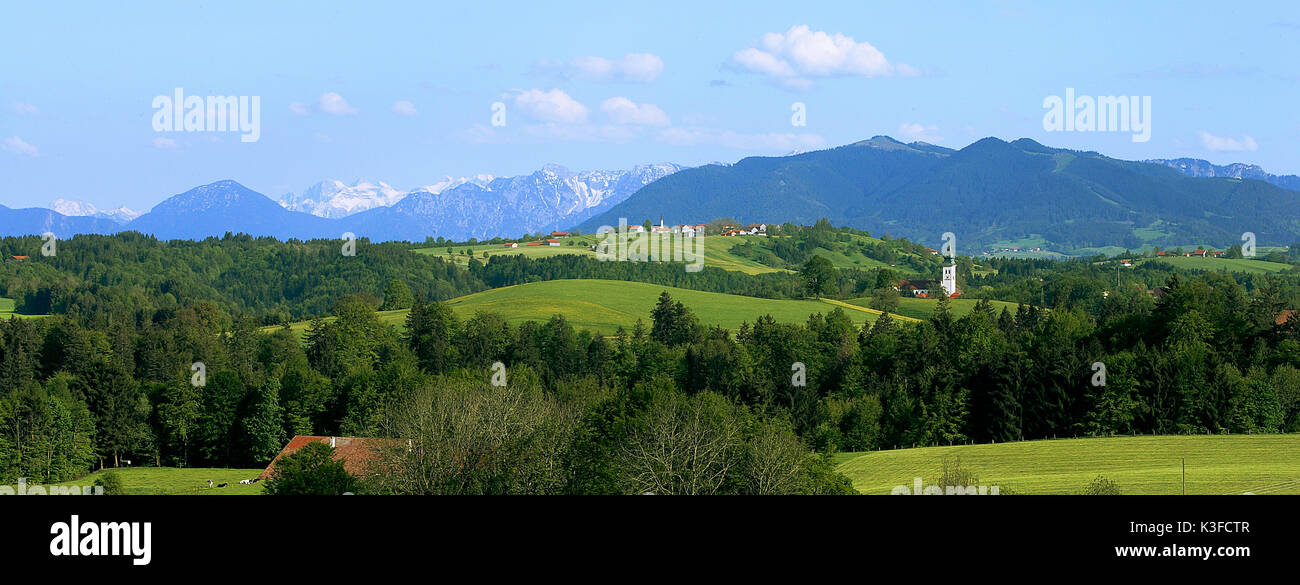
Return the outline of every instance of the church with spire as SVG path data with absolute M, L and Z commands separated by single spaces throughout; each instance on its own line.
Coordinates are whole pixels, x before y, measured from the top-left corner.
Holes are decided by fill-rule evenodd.
M 948 297 L 955 297 L 960 295 L 960 291 L 957 287 L 957 268 L 955 264 L 955 260 L 949 260 L 950 263 L 942 267 L 942 275 L 941 286 Z

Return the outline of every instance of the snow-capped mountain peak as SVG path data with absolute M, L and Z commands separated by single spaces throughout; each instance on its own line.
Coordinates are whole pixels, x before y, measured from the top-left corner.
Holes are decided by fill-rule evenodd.
M 338 180 L 325 180 L 308 187 L 300 196 L 290 192 L 278 200 L 281 206 L 291 210 L 309 213 L 320 217 L 339 218 L 377 207 L 390 206 L 403 198 L 406 193 L 383 182 L 374 183 L 358 179 L 352 186 Z
M 54 211 L 66 216 L 79 216 L 105 218 L 124 224 L 141 215 L 143 213 L 123 206 L 114 209 L 104 210 L 99 209 L 94 205 L 86 201 L 58 198 L 52 202 L 50 208 Z
M 490 174 L 477 174 L 472 176 L 466 177 L 454 178 L 448 175 L 441 180 L 435 183 L 421 187 L 417 190 L 436 194 L 449 189 L 457 187 L 464 184 L 472 184 L 484 187 L 493 181 L 496 177 Z

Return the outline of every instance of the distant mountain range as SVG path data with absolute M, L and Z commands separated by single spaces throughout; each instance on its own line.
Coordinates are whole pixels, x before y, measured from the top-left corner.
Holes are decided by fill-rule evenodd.
M 359 180 L 352 185 L 336 180 L 329 180 L 320 182 L 307 188 L 301 195 L 289 193 L 280 198 L 279 204 L 286 209 L 328 218 L 340 218 L 377 207 L 392 205 L 403 198 L 407 193 L 382 182 L 376 184 Z
M 1027 138 L 1009 142 L 989 137 L 958 150 L 917 142 L 905 144 L 884 135 L 841 147 L 786 156 L 745 158 L 735 163 L 686 168 L 671 164 L 637 166 L 631 170 L 574 172 L 555 164 L 516 178 L 483 176 L 443 181 L 404 193 L 384 183 L 325 181 L 276 201 L 229 180 L 198 187 L 165 200 L 149 212 L 124 222 L 128 210 L 103 211 L 64 200 L 55 204 L 72 215 L 46 209 L 0 209 L 0 235 L 99 233 L 136 230 L 165 239 L 219 237 L 228 232 L 282 238 L 339 238 L 345 231 L 374 240 L 422 241 L 431 236 L 457 241 L 573 229 L 594 232 L 599 225 L 617 225 L 619 218 L 695 224 L 726 216 L 743 223 L 814 223 L 818 218 L 936 246 L 943 232 L 957 233 L 960 253 L 973 253 L 1000 243 L 1033 241 L 1046 248 L 1066 252 L 1106 246 L 1130 247 L 1205 244 L 1224 246 L 1239 243 L 1242 232 L 1254 232 L 1262 245 L 1279 245 L 1300 241 L 1300 191 L 1286 189 L 1297 177 L 1269 175 L 1253 165 L 1216 166 L 1196 159 L 1124 161 L 1089 152 L 1050 148 Z
M 977 253 L 982 246 L 1031 238 L 1051 249 L 1067 251 L 1106 246 L 1181 245 L 1200 243 L 1224 246 L 1241 242 L 1242 232 L 1253 231 L 1261 243 L 1287 244 L 1300 239 L 1300 194 L 1261 180 L 1232 178 L 1196 178 L 1162 164 L 1118 160 L 1095 153 L 1051 148 L 1026 138 L 1010 142 L 988 137 L 959 150 L 917 142 L 905 144 L 884 136 L 836 148 L 784 157 L 750 157 L 729 166 L 707 166 L 684 170 L 652 183 L 628 199 L 578 226 L 584 233 L 626 217 L 632 223 L 663 218 L 670 223 L 697 223 L 728 216 L 742 223 L 811 223 L 823 216 L 836 225 L 847 225 L 937 246 L 944 231 L 957 233 L 960 253 Z
M 0 235 L 27 235 L 52 231 L 62 239 L 76 233 L 111 233 L 124 230 L 142 231 L 163 239 L 201 239 L 230 232 L 281 238 L 337 238 L 346 231 L 376 241 L 399 240 L 422 241 L 427 237 L 441 237 L 456 241 L 564 229 L 613 206 L 647 184 L 683 168 L 674 164 L 641 165 L 630 170 L 574 172 L 555 164 L 530 174 L 516 177 L 477 176 L 458 179 L 448 179 L 404 193 L 384 183 L 324 181 L 306 189 L 302 195 L 287 194 L 276 202 L 231 180 L 219 181 L 170 197 L 145 214 L 129 218 L 127 208 L 104 213 L 83 202 L 59 200 L 54 204 L 67 213 L 37 208 L 18 210 L 0 208 Z
M 347 217 L 345 223 L 357 234 L 386 234 L 387 238 L 420 241 L 430 234 L 461 241 L 471 238 L 488 239 L 495 236 L 514 237 L 522 234 L 566 229 L 612 207 L 652 182 L 679 171 L 682 167 L 674 164 L 641 165 L 626 171 L 603 171 L 573 172 L 559 165 L 549 165 L 529 175 L 493 178 L 485 183 L 470 181 L 438 191 L 424 189 L 413 191 L 390 207 L 380 207 Z
M 1257 165 L 1241 163 L 1234 163 L 1227 165 L 1215 165 L 1202 159 L 1180 158 L 1178 159 L 1152 159 L 1144 162 L 1164 165 L 1178 170 L 1187 176 L 1203 178 L 1221 177 L 1262 180 L 1286 189 L 1300 191 L 1300 176 L 1292 175 L 1276 175 L 1268 173 Z
M 123 230 L 123 224 L 108 218 L 88 216 L 68 216 L 46 208 L 27 208 L 15 209 L 0 205 L 0 236 L 39 235 L 50 232 L 63 239 L 77 233 L 110 234 Z
M 128 223 L 143 214 L 124 206 L 109 210 L 98 210 L 94 205 L 84 201 L 76 201 L 59 198 L 51 203 L 50 209 L 63 215 L 73 217 L 80 216 L 93 217 L 111 220 L 123 224 Z

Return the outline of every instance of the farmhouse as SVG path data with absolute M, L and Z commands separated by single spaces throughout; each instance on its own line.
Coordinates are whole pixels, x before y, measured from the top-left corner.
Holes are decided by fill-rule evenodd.
M 505 249 L 506 248 L 513 249 L 518 247 L 518 243 L 514 242 L 509 242 L 504 244 Z
M 551 233 L 552 237 L 562 238 L 566 238 L 570 236 L 569 232 L 555 231 Z
M 404 446 L 403 441 L 392 439 L 352 437 L 340 437 L 308 436 L 298 435 L 293 438 L 275 457 L 257 479 L 267 479 L 271 476 L 276 465 L 281 458 L 296 452 L 311 443 L 324 443 L 334 449 L 333 460 L 342 462 L 346 471 L 350 474 L 359 478 L 378 473 L 377 462 L 380 450 L 387 448 L 396 448 Z
M 546 240 L 547 245 L 552 246 L 560 246 L 561 244 L 560 240 L 556 239 L 550 239 Z
M 524 245 L 529 246 L 541 246 L 544 244 L 541 242 L 528 242 Z
M 937 283 L 935 281 L 919 280 L 901 280 L 897 288 L 900 293 L 920 298 L 928 298 L 930 291 L 934 289 Z

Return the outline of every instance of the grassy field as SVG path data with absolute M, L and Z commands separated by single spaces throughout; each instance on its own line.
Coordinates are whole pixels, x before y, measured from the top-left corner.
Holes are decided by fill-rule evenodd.
M 1070 439 L 907 449 L 839 454 L 836 459 L 839 470 L 848 476 L 863 494 L 888 494 L 897 485 L 912 485 L 914 477 L 922 477 L 925 485 L 934 485 L 940 474 L 944 457 L 959 458 L 961 467 L 975 473 L 980 485 L 996 485 L 1019 494 L 1061 494 L 1078 493 L 1099 474 L 1115 482 L 1123 494 L 1178 494 L 1182 492 L 1181 461 L 1186 461 L 1186 494 L 1300 494 L 1300 435 L 1278 435 L 1150 436 Z
M 466 266 L 471 257 L 464 254 L 467 249 L 473 257 L 481 261 L 487 261 L 482 255 L 486 252 L 490 256 L 521 255 L 533 258 L 543 258 L 561 255 L 581 255 L 595 257 L 595 252 L 589 247 L 602 239 L 592 235 L 561 239 L 562 246 L 531 246 L 521 245 L 517 248 L 506 248 L 501 245 L 452 246 L 452 254 L 447 254 L 447 247 L 437 247 L 419 248 L 412 250 L 417 253 L 441 257 Z M 734 255 L 730 251 L 731 247 L 741 243 L 747 238 L 735 237 L 708 236 L 702 238 L 701 242 L 704 252 L 704 265 L 751 274 L 788 271 L 763 265 L 757 262 Z M 570 246 L 571 241 L 576 245 Z
M 1197 257 L 1180 257 L 1169 258 L 1150 258 L 1137 260 L 1137 264 L 1148 262 L 1162 262 L 1182 270 L 1199 270 L 1229 272 L 1242 272 L 1254 274 L 1267 274 L 1279 272 L 1291 269 L 1291 265 L 1252 259 L 1205 258 Z
M 452 254 L 447 253 L 448 246 L 419 248 L 413 249 L 415 253 L 440 257 L 462 265 L 467 265 L 471 256 L 467 256 L 463 253 L 468 250 L 474 258 L 482 262 L 488 260 L 482 255 L 486 252 L 489 256 L 504 256 L 523 255 L 532 258 L 542 258 L 566 254 L 589 255 L 595 257 L 589 246 L 598 240 L 593 236 L 580 236 L 561 240 L 562 246 L 528 246 L 522 243 L 516 248 L 507 248 L 499 244 L 488 244 L 451 246 Z M 570 246 L 571 241 L 574 245 Z
M 574 279 L 540 282 L 490 290 L 453 299 L 448 302 L 459 316 L 466 319 L 479 310 L 499 313 L 513 324 L 529 321 L 543 321 L 560 312 L 577 328 L 586 328 L 599 333 L 613 334 L 619 326 L 630 329 L 639 318 L 648 328 L 651 323 L 649 315 L 661 293 L 666 290 L 674 299 L 682 302 L 696 314 L 704 326 L 716 325 L 729 329 L 738 329 L 742 322 L 754 322 L 759 316 L 770 315 L 779 322 L 803 323 L 814 313 L 826 314 L 835 308 L 831 304 L 813 300 L 776 300 L 698 291 L 634 282 Z M 875 313 L 848 310 L 848 315 L 858 324 L 875 320 Z
M 914 319 L 929 319 L 938 303 L 938 299 L 909 298 L 905 297 L 899 299 L 899 305 L 898 314 Z M 965 298 L 950 299 L 951 312 L 956 317 L 965 316 L 973 310 L 978 300 Z M 996 316 L 1001 313 L 1002 309 L 1007 308 L 1013 316 L 1017 309 L 1017 304 L 1011 302 L 991 300 L 992 305 Z M 869 306 L 871 300 L 870 296 L 847 300 L 846 302 L 856 306 L 865 307 Z
M 717 325 L 730 330 L 738 329 L 743 322 L 753 323 L 759 316 L 770 315 L 779 322 L 802 323 L 813 313 L 827 314 L 837 307 L 836 301 L 766 299 L 692 290 L 635 282 L 586 279 L 567 279 L 524 284 L 483 291 L 447 301 L 459 318 L 468 319 L 479 311 L 499 313 L 515 326 L 526 321 L 546 321 L 556 314 L 562 314 L 576 328 L 612 336 L 620 326 L 630 330 L 640 318 L 647 328 L 651 325 L 650 313 L 662 292 L 666 291 L 693 311 L 705 326 Z M 857 325 L 872 322 L 880 315 L 877 311 L 843 304 L 844 310 Z M 378 312 L 380 322 L 403 327 L 408 310 Z M 302 336 L 309 324 L 307 320 L 290 324 L 290 329 Z M 273 332 L 277 327 L 263 327 L 262 332 Z
M 26 315 L 14 313 L 16 302 L 14 299 L 8 298 L 0 298 L 0 319 L 6 319 L 15 316 L 19 318 L 35 318 L 44 317 L 47 315 Z
M 93 485 L 94 481 L 104 473 L 114 471 L 121 479 L 127 495 L 153 495 L 157 494 L 174 495 L 200 494 L 205 495 L 254 495 L 262 493 L 263 484 L 238 484 L 240 480 L 257 478 L 264 469 L 133 467 L 98 471 L 79 479 L 61 483 L 55 485 L 72 486 Z M 227 483 L 225 488 L 208 488 L 208 479 L 216 484 Z

